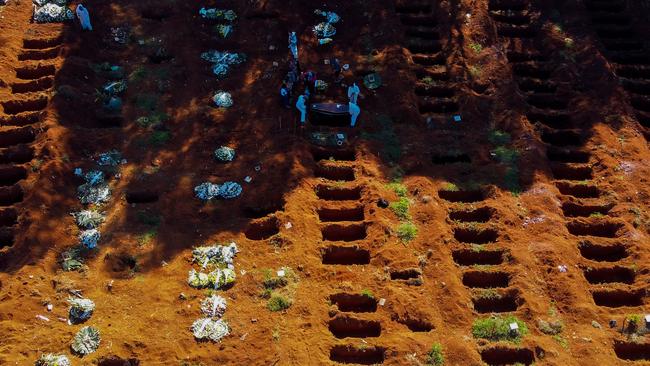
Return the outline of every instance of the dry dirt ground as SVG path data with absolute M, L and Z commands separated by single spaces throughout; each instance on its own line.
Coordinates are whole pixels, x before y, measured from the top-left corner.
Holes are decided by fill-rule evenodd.
M 649 213 L 650 64 L 647 1 L 454 0 L 450 1 L 364 0 L 316 2 L 287 0 L 211 1 L 87 1 L 95 31 L 81 33 L 77 24 L 43 25 L 30 23 L 31 2 L 12 0 L 0 10 L 0 205 L 0 365 L 31 365 L 43 352 L 66 353 L 75 365 L 323 365 L 345 364 L 426 365 L 430 347 L 440 343 L 447 365 L 650 365 L 650 341 L 643 336 L 644 322 L 632 335 L 624 319 L 648 313 Z M 346 102 L 345 89 L 334 82 L 324 59 L 335 56 L 349 65 L 344 84 L 376 71 L 384 82 L 375 92 L 363 87 L 358 128 L 320 126 L 296 127 L 296 114 L 279 106 L 278 89 L 288 67 L 287 31 L 299 33 L 301 67 L 313 70 L 331 85 L 317 100 Z M 227 299 L 231 334 L 220 343 L 196 342 L 189 329 L 207 292 L 187 286 L 192 247 L 233 241 L 238 245 L 235 286 L 218 293 Z M 77 244 L 78 230 L 70 213 L 82 207 L 77 199 L 74 168 L 93 169 L 97 154 L 116 148 L 128 162 L 109 172 L 113 198 L 100 209 L 107 214 L 98 248 L 85 254 L 83 269 L 66 273 L 60 266 L 61 253 Z M 69 291 L 78 290 L 97 304 L 93 317 L 86 323 L 100 329 L 102 340 L 98 351 L 82 358 L 71 354 L 70 341 L 82 325 L 67 325 Z M 107 62 L 124 66 L 129 79 L 121 119 L 99 114 L 96 92 L 107 80 L 91 66 Z M 516 315 L 529 330 L 520 342 L 480 340 L 471 335 L 474 321 L 492 316 Z M 294 275 L 288 285 L 276 291 L 292 301 L 288 309 L 271 313 L 262 294 L 265 275 L 287 266 Z M 193 196 L 193 187 L 205 181 L 220 183 L 231 180 L 243 183 L 243 194 L 237 199 L 204 203 Z M 199 55 L 210 49 L 244 52 L 248 60 L 219 81 Z M 233 36 L 221 41 L 197 10 L 214 5 L 237 12 Z M 333 44 L 318 46 L 310 28 L 322 20 L 312 12 L 318 7 L 336 12 L 342 17 Z M 307 136 L 314 131 L 349 133 L 349 143 L 338 149 L 318 149 Z M 210 97 L 218 90 L 231 91 L 235 105 L 227 110 L 213 109 Z M 223 144 L 237 149 L 233 163 L 217 164 L 212 152 Z M 409 213 L 401 218 L 377 201 L 399 202 L 398 185 Z M 112 41 L 112 27 L 130 28 L 131 38 L 125 46 Z M 156 127 L 138 124 L 138 117 L 168 115 Z M 407 242 L 398 235 L 411 222 L 418 234 Z M 551 332 L 544 322 L 562 325 Z

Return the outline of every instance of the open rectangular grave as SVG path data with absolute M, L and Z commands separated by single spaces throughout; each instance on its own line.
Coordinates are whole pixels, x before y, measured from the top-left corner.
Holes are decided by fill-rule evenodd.
M 14 115 L 26 112 L 33 112 L 42 110 L 46 108 L 48 103 L 48 96 L 42 95 L 35 98 L 25 99 L 11 100 L 0 103 L 2 106 L 5 113 L 9 115 Z
M 24 50 L 19 53 L 18 58 L 19 61 L 31 61 L 50 60 L 58 57 L 62 47 L 52 47 L 52 48 L 37 50 Z
M 323 178 L 328 180 L 339 181 L 351 181 L 355 180 L 355 175 L 354 168 L 350 166 L 332 165 L 327 165 L 319 164 L 315 169 L 314 173 L 316 177 Z
M 462 280 L 463 285 L 470 288 L 505 288 L 509 286 L 511 276 L 508 272 L 502 271 L 478 270 L 468 270 L 463 273 Z
M 436 101 L 428 101 L 419 103 L 418 109 L 420 114 L 435 113 L 447 113 L 454 112 L 459 110 L 459 105 L 456 101 L 450 100 L 443 99 Z
M 424 97 L 449 98 L 453 97 L 455 93 L 453 89 L 447 86 L 440 85 L 418 84 L 415 87 L 414 91 L 416 95 Z
M 453 229 L 454 234 L 454 238 L 458 241 L 462 243 L 477 244 L 484 244 L 496 242 L 498 239 L 498 231 L 494 229 L 488 228 L 480 228 L 462 227 L 458 227 Z
M 322 260 L 322 264 L 329 265 L 366 265 L 370 263 L 370 254 L 369 250 L 354 246 L 329 246 L 321 249 Z
M 54 76 L 56 72 L 56 69 L 54 65 L 39 65 L 31 65 L 27 66 L 19 67 L 15 69 L 16 73 L 16 78 L 24 80 L 34 80 L 50 76 Z
M 366 238 L 367 234 L 366 230 L 367 228 L 365 223 L 360 223 L 358 224 L 349 224 L 345 225 L 337 224 L 332 224 L 325 226 L 321 228 L 322 237 L 324 241 L 343 241 L 348 242 L 362 240 Z
M 26 112 L 13 115 L 4 116 L 0 117 L 0 126 L 19 126 L 19 127 L 28 125 L 38 123 L 40 122 L 45 113 L 44 111 L 34 111 L 32 112 Z
M 633 284 L 636 276 L 635 271 L 631 268 L 619 266 L 613 266 L 615 267 L 589 268 L 585 269 L 583 273 L 588 282 L 592 284 L 616 283 Z
M 27 169 L 21 166 L 6 166 L 4 167 L 0 167 L 0 186 L 10 186 L 15 184 L 21 180 L 27 179 Z
M 11 226 L 17 224 L 18 218 L 18 213 L 16 209 L 14 208 L 4 208 L 0 209 L 0 226 L 6 227 Z
M 550 147 L 547 150 L 547 157 L 551 162 L 570 163 L 588 163 L 590 159 L 591 154 L 585 151 L 570 149 L 562 149 Z
M 41 50 L 55 47 L 60 45 L 63 41 L 63 37 L 64 36 L 60 35 L 55 37 L 49 38 L 27 38 L 23 39 L 23 48 L 31 50 Z
M 330 351 L 330 360 L 338 363 L 351 364 L 374 365 L 383 363 L 385 359 L 385 348 L 376 346 L 365 346 L 361 347 L 350 345 L 335 345 Z
M 562 195 L 568 195 L 573 196 L 579 198 L 596 198 L 600 197 L 601 192 L 596 186 L 592 184 L 588 184 L 564 182 L 556 182 L 555 184 L 558 189 Z
M 15 238 L 14 239 L 15 234 L 14 229 L 10 227 L 3 227 L 1 228 L 0 229 L 0 249 L 13 246 Z
M 472 301 L 474 306 L 474 310 L 480 313 L 499 313 L 516 311 L 522 302 L 518 294 L 515 290 L 500 292 L 488 290 L 486 293 L 481 293 L 477 296 L 472 297 Z
M 582 221 L 574 220 L 566 224 L 568 230 L 572 235 L 581 236 L 592 236 L 608 238 L 614 238 L 620 236 L 620 231 L 624 228 L 624 224 L 619 222 L 603 221 Z
M 381 334 L 381 326 L 380 321 L 359 319 L 353 317 L 342 315 L 344 316 L 338 316 L 328 321 L 328 325 L 329 331 L 338 339 L 350 337 L 355 338 L 360 338 L 379 337 Z
M 532 365 L 535 361 L 535 356 L 533 351 L 525 348 L 512 348 L 504 346 L 494 346 L 496 347 L 485 348 L 480 351 L 481 359 L 487 364 L 491 366 L 514 365 Z
M 132 204 L 140 204 L 153 203 L 158 201 L 159 197 L 158 192 L 149 190 L 129 190 L 126 194 L 126 199 L 127 203 Z
M 636 307 L 644 305 L 645 291 L 644 289 L 631 290 L 621 289 L 600 289 L 592 292 L 594 303 L 599 306 L 614 308 L 623 307 Z
M 594 204 L 593 205 L 587 204 L 582 204 L 574 202 L 569 201 L 563 202 L 561 208 L 565 217 L 588 217 L 594 215 L 607 215 L 612 208 L 612 204 L 600 204 L 602 205 Z
M 530 62 L 526 63 L 517 63 L 512 66 L 514 75 L 521 77 L 533 78 L 542 80 L 546 80 L 550 78 L 552 73 L 550 69 L 534 62 Z
M 280 227 L 280 223 L 278 219 L 274 216 L 268 216 L 254 221 L 249 224 L 245 232 L 246 239 L 255 240 L 264 240 L 269 238 L 279 233 Z
M 331 222 L 354 221 L 363 221 L 365 217 L 364 212 L 364 206 L 356 206 L 354 207 L 322 207 L 317 210 L 318 217 L 321 222 Z
M 565 180 L 582 181 L 589 180 L 593 178 L 592 173 L 592 168 L 589 166 L 573 165 L 569 164 L 555 163 L 551 165 L 551 170 L 553 175 L 555 179 L 561 180 Z
M 614 341 L 614 351 L 617 357 L 620 359 L 632 361 L 650 361 L 650 343 L 643 343 L 620 341 Z
M 426 2 L 418 2 L 401 0 L 395 2 L 395 11 L 398 13 L 411 13 L 415 14 L 422 13 L 430 13 L 432 10 L 431 4 Z
M 419 316 L 414 315 L 407 312 L 404 316 L 391 316 L 392 320 L 404 325 L 412 332 L 421 332 L 423 333 L 432 331 L 434 329 L 434 325 L 429 321 Z
M 345 312 L 365 313 L 377 311 L 377 300 L 373 297 L 362 294 L 338 293 L 336 294 L 330 295 L 329 299 L 332 304 L 337 306 L 340 311 Z
M 553 128 L 566 128 L 571 125 L 572 121 L 570 114 L 561 112 L 545 111 L 532 111 L 526 114 L 528 120 L 533 123 L 540 123 L 546 126 Z
M 313 157 L 315 161 L 327 160 L 344 161 L 354 161 L 356 158 L 356 154 L 354 149 L 340 149 L 316 148 L 312 148 L 311 151 Z
M 0 131 L 0 148 L 4 148 L 9 147 L 14 145 L 32 143 L 36 138 L 36 132 L 33 128 L 29 127 L 21 127 L 23 128 L 18 128 Z
M 110 356 L 106 357 L 99 358 L 97 365 L 100 366 L 140 366 L 140 361 L 136 358 L 123 358 L 116 356 Z
M 498 265 L 503 263 L 505 251 L 501 249 L 493 250 L 485 250 L 477 251 L 470 249 L 457 249 L 452 252 L 453 259 L 457 264 L 462 266 L 483 265 Z
M 316 187 L 315 191 L 318 198 L 323 200 L 330 201 L 340 201 L 361 200 L 361 187 L 341 187 L 321 184 Z
M 39 79 L 28 81 L 29 82 L 13 83 L 11 85 L 11 90 L 13 94 L 28 93 L 35 92 L 44 91 L 53 87 L 54 83 L 54 77 L 44 77 Z
M 24 192 L 21 186 L 17 184 L 10 187 L 0 187 L 0 206 L 10 206 L 20 202 L 24 199 Z
M 541 136 L 542 141 L 546 143 L 551 145 L 560 147 L 573 146 L 578 146 L 582 144 L 582 136 L 579 131 L 571 130 L 545 130 Z
M 484 206 L 479 208 L 467 210 L 451 210 L 449 213 L 449 218 L 454 221 L 463 222 L 474 222 L 483 223 L 487 222 L 492 219 L 493 216 L 496 211 L 493 207 Z
M 586 241 L 579 244 L 579 249 L 582 256 L 587 259 L 599 262 L 616 262 L 628 257 L 629 253 L 625 245 L 619 243 L 608 245 L 604 244 L 602 245 Z
M 460 164 L 464 163 L 467 164 L 471 163 L 471 159 L 467 154 L 460 152 L 448 152 L 446 153 L 442 152 L 432 153 L 432 163 L 437 165 L 456 164 Z
M 483 201 L 485 197 L 484 193 L 480 190 L 443 190 L 438 190 L 439 197 L 445 200 L 452 202 L 456 202 L 469 203 Z

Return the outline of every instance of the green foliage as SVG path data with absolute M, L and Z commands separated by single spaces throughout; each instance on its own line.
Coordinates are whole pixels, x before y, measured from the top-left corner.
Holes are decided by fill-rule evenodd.
M 130 73 L 128 77 L 128 81 L 131 83 L 138 83 L 142 81 L 147 78 L 149 73 L 144 66 L 139 66 Z
M 509 133 L 503 131 L 497 130 L 491 130 L 488 135 L 488 139 L 492 144 L 496 146 L 501 145 L 505 145 L 511 142 L 511 137 Z
M 151 226 L 159 226 L 161 221 L 161 217 L 159 215 L 155 214 L 152 213 L 147 210 L 141 210 L 136 213 L 136 217 L 138 221 L 139 222 L 146 225 Z
M 287 309 L 291 306 L 291 301 L 283 296 L 278 294 L 272 294 L 267 304 L 267 308 L 271 311 L 274 312 L 281 311 Z
M 452 183 L 447 183 L 443 186 L 443 190 L 446 191 L 451 191 L 456 192 L 460 190 L 458 186 L 456 184 Z
M 362 133 L 362 138 L 373 140 L 381 142 L 382 152 L 386 159 L 391 162 L 397 162 L 400 160 L 402 152 L 401 147 L 401 143 L 394 129 L 393 122 L 389 116 L 385 115 L 379 115 L 376 120 L 379 130 L 372 133 Z
M 521 191 L 521 187 L 519 181 L 519 170 L 517 166 L 512 166 L 507 168 L 504 176 L 504 187 L 515 195 L 518 195 Z
M 159 111 L 155 111 L 147 116 L 140 117 L 135 121 L 140 127 L 145 128 L 154 125 L 160 124 L 165 122 L 169 120 L 170 116 L 164 112 Z
M 371 299 L 373 299 L 375 298 L 374 295 L 371 290 L 367 289 L 363 289 L 361 292 L 361 295 Z
M 443 366 L 445 361 L 444 356 L 442 350 L 442 345 L 438 343 L 435 343 L 430 350 L 427 355 L 426 365 L 429 366 Z
M 557 335 L 561 333 L 564 329 L 564 326 L 562 322 L 558 320 L 549 322 L 540 319 L 539 321 L 538 319 L 538 327 L 541 332 L 548 335 Z
M 491 340 L 492 341 L 509 341 L 519 343 L 522 337 L 528 333 L 528 329 L 524 322 L 511 315 L 503 317 L 495 316 L 484 319 L 479 319 L 475 321 L 472 327 L 472 334 L 475 338 Z M 515 333 L 510 332 L 509 324 L 514 322 L 519 326 L 519 331 Z
M 409 220 L 410 216 L 409 211 L 410 203 L 409 199 L 405 197 L 401 197 L 399 201 L 397 201 L 390 203 L 389 208 L 402 220 Z
M 410 222 L 406 222 L 399 225 L 397 229 L 397 235 L 400 240 L 405 243 L 409 242 L 416 238 L 418 233 L 418 229 L 417 226 Z
M 470 49 L 471 49 L 476 53 L 480 53 L 483 49 L 482 45 L 478 43 L 474 42 L 469 45 Z
M 517 162 L 519 156 L 519 152 L 515 149 L 508 148 L 504 146 L 499 146 L 492 151 L 495 155 L 496 160 L 502 163 L 507 164 L 513 164 Z
M 148 111 L 155 111 L 158 105 L 158 99 L 159 99 L 158 95 L 152 94 L 140 94 L 135 97 L 134 102 L 137 108 Z
M 406 197 L 408 192 L 407 188 L 404 184 L 396 182 L 392 182 L 387 185 L 387 188 L 395 192 L 398 196 L 402 197 Z
M 168 131 L 154 131 L 149 135 L 148 142 L 150 145 L 158 147 L 163 145 L 167 143 L 171 138 L 171 133 Z
M 262 284 L 265 290 L 270 290 L 275 289 L 286 286 L 288 283 L 286 276 L 282 277 L 276 276 L 271 269 L 265 269 L 263 273 L 264 277 Z
M 153 229 L 142 234 L 138 237 L 137 242 L 138 246 L 143 246 L 153 241 L 157 235 L 157 230 Z

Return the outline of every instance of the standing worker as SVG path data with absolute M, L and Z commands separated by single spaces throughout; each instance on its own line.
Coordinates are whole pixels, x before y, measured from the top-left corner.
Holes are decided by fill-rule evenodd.
M 301 125 L 304 125 L 306 120 L 307 109 L 306 102 L 306 98 L 304 95 L 300 95 L 296 103 L 296 107 L 301 113 Z
M 289 35 L 289 48 L 293 56 L 296 61 L 298 60 L 298 52 L 297 37 L 295 32 L 291 32 Z
M 289 90 L 286 83 L 284 82 L 283 81 L 280 91 L 280 96 L 282 104 L 285 108 L 289 109 L 290 107 L 290 99 Z
M 80 22 L 82 29 L 82 30 L 86 30 L 93 31 L 91 23 L 88 10 L 81 4 L 79 4 L 76 8 L 76 14 Z
M 360 89 L 354 82 L 352 85 L 348 87 L 348 91 L 347 91 L 349 99 L 350 102 L 356 104 L 360 93 Z
M 355 127 L 356 121 L 360 113 L 360 109 L 358 105 L 356 103 L 350 102 L 349 103 L 349 112 L 351 116 L 351 127 Z

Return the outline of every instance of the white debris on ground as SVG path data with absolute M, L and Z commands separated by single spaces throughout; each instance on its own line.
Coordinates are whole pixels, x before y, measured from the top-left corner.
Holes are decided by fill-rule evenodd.
M 47 1 L 41 0 L 34 0 L 35 5 L 33 17 L 34 21 L 38 23 L 51 23 L 69 21 L 74 19 L 74 14 L 66 5 L 66 1 L 58 0 L 51 0 Z
M 228 323 L 222 319 L 215 320 L 211 318 L 202 318 L 195 321 L 191 326 L 191 330 L 195 338 L 199 340 L 210 340 L 216 342 L 229 335 L 230 331 Z
M 231 94 L 227 92 L 221 91 L 217 91 L 214 96 L 213 100 L 216 105 L 221 108 L 227 108 L 231 107 L 234 103 Z
M 44 354 L 39 357 L 40 358 L 36 361 L 35 366 L 71 366 L 71 362 L 69 360 L 67 356 L 63 355 L 48 354 Z
M 69 311 L 70 321 L 73 323 L 78 323 L 83 322 L 87 320 L 91 317 L 93 312 L 95 308 L 95 304 L 92 300 L 83 298 L 72 298 L 68 299 L 71 307 Z
M 314 12 L 314 14 L 326 17 L 326 21 L 318 24 L 313 27 L 313 31 L 317 38 L 319 44 L 325 44 L 329 43 L 333 41 L 332 37 L 336 34 L 336 28 L 332 25 L 340 21 L 340 17 L 337 13 L 328 11 L 324 11 L 317 9 Z
M 104 214 L 96 211 L 90 210 L 83 210 L 76 212 L 70 214 L 75 218 L 76 225 L 81 229 L 97 229 L 105 220 Z
M 221 318 L 225 312 L 227 307 L 226 299 L 220 296 L 216 295 L 211 296 L 206 298 L 201 302 L 201 310 L 206 317 L 215 318 Z
M 216 159 L 222 162 L 229 162 L 234 160 L 235 156 L 235 150 L 229 147 L 225 146 L 221 146 L 221 147 L 215 150 L 214 154 Z
M 236 276 L 234 270 L 227 268 L 222 269 L 218 268 L 208 273 L 198 272 L 193 269 L 189 270 L 188 283 L 191 287 L 198 288 L 203 288 L 220 289 L 234 283 Z
M 194 249 L 192 253 L 193 257 L 193 262 L 199 264 L 202 268 L 206 268 L 209 266 L 225 266 L 232 269 L 234 268 L 234 258 L 238 251 L 237 245 L 233 242 L 226 246 L 221 245 L 198 247 Z

